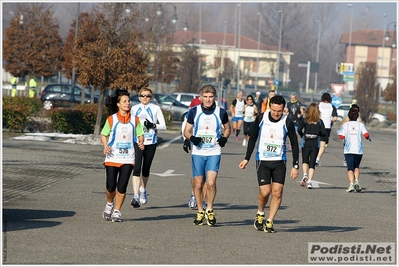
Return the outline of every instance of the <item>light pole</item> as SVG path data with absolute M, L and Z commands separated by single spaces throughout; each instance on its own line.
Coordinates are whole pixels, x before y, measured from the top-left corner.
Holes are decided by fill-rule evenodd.
M 176 23 L 178 20 L 178 19 L 177 15 L 181 14 L 185 16 L 185 22 L 183 28 L 184 31 L 186 31 L 190 28 L 189 27 L 187 20 L 187 15 L 183 12 L 179 12 L 179 13 L 175 15 Z M 176 26 L 176 31 L 178 27 L 177 28 L 177 23 Z
M 70 94 L 69 104 L 71 108 L 72 108 L 74 101 L 75 103 L 75 98 L 74 93 L 75 85 L 76 71 L 75 67 L 73 67 L 72 72 L 71 90 L 71 96 Z M 75 27 L 75 34 L 74 43 L 76 42 L 78 35 L 79 20 L 80 10 L 80 4 L 78 1 L 77 9 L 77 13 Z
M 257 55 L 256 68 L 257 66 L 255 81 L 255 91 L 257 91 L 258 80 L 259 66 L 259 55 L 260 43 L 261 27 L 261 17 L 262 19 L 261 13 L 257 13 L 257 16 L 259 16 L 259 20 L 258 33 L 258 38 L 257 51 Z
M 240 88 L 240 55 L 241 37 L 241 5 L 239 4 L 237 4 L 238 12 L 238 50 L 237 67 L 237 93 L 239 92 Z
M 281 8 L 278 12 L 280 13 L 280 22 L 279 37 L 278 50 L 276 66 L 276 80 L 278 81 L 276 84 L 275 91 L 277 95 L 278 92 L 279 74 L 280 64 L 280 57 L 282 33 L 282 27 L 283 15 L 283 11 L 282 6 Z
M 319 20 L 317 20 L 318 26 L 318 31 L 317 46 L 316 59 L 316 63 L 319 63 L 319 55 L 320 45 L 321 29 L 321 21 Z M 314 92 L 317 92 L 318 75 L 318 69 L 315 73 L 315 79 Z M 312 97 L 313 98 L 313 95 L 312 93 Z M 314 100 L 312 99 L 312 101 Z
M 222 95 L 224 83 L 224 79 L 223 75 L 224 69 L 224 53 L 225 45 L 226 35 L 227 21 L 224 21 L 224 33 L 222 49 L 220 73 L 221 73 L 220 78 L 219 95 L 219 106 L 221 106 Z
M 382 83 L 383 69 L 384 59 L 385 41 L 385 35 L 386 19 L 387 15 L 385 14 L 383 14 L 384 20 L 384 25 L 383 27 L 384 31 L 382 43 L 382 50 L 381 61 L 381 65 L 379 67 L 380 70 L 379 75 L 379 92 L 378 99 L 380 99 L 382 92 Z M 377 58 L 377 65 L 378 63 L 378 56 Z
M 391 50 L 389 62 L 388 75 L 388 80 L 391 81 L 391 76 L 390 78 L 391 73 L 392 63 L 392 57 L 393 49 L 397 48 L 396 47 L 396 22 L 392 21 L 394 22 L 390 22 L 387 26 L 386 33 L 385 31 L 384 39 L 385 41 L 389 41 L 390 40 L 389 27 L 392 24 L 394 24 L 394 34 L 393 32 L 394 38 L 391 45 Z M 385 101 L 385 114 L 387 114 L 387 101 Z
M 174 11 L 173 15 L 172 20 L 171 20 L 174 25 L 176 23 L 178 19 L 177 17 L 176 6 L 172 3 L 166 3 L 163 7 L 163 4 L 157 4 L 157 7 L 156 12 L 158 16 L 162 15 L 164 8 L 166 8 L 167 5 L 172 5 L 174 9 Z
M 346 5 L 350 8 L 351 8 L 350 26 L 349 43 L 348 48 L 347 63 L 350 63 L 351 46 L 352 36 L 352 30 L 353 14 L 353 5 L 351 4 Z

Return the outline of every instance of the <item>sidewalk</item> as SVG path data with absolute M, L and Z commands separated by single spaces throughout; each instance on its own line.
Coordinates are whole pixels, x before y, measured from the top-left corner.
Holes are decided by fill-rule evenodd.
M 223 151 L 222 161 L 218 181 L 218 190 L 214 208 L 218 223 L 216 227 L 203 226 L 197 227 L 192 224 L 196 211 L 186 207 L 190 193 L 191 157 L 182 150 L 182 141 L 170 142 L 179 135 L 170 131 L 161 134 L 164 141 L 157 149 L 148 186 L 149 204 L 135 210 L 129 205 L 132 194 L 130 182 L 127 196 L 121 211 L 124 219 L 123 223 L 106 222 L 100 217 L 105 205 L 103 156 L 101 146 L 71 143 L 27 141 L 3 139 L 3 264 L 140 264 L 268 264 L 307 264 L 308 242 L 396 242 L 397 213 L 396 184 L 396 151 L 392 151 L 394 133 L 377 136 L 378 132 L 372 133 L 373 143 L 365 143 L 365 155 L 362 162 L 361 183 L 364 191 L 360 193 L 345 193 L 347 187 L 346 168 L 342 165 L 343 155 L 342 142 L 333 137 L 322 159 L 322 167 L 316 169 L 315 180 L 321 183 L 313 191 L 299 186 L 300 178 L 292 182 L 287 175 L 282 204 L 275 220 L 276 233 L 272 234 L 256 231 L 253 226 L 257 205 L 257 187 L 254 154 L 246 170 L 239 170 L 238 163 L 244 158 L 245 148 L 231 136 Z M 288 167 L 292 164 L 289 154 Z

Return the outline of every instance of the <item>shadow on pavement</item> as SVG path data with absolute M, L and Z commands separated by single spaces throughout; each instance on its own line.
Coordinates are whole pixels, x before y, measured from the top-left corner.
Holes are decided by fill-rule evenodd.
M 52 221 L 47 221 L 42 219 L 49 219 L 74 216 L 77 212 L 69 211 L 47 210 L 38 210 L 16 209 L 3 209 L 3 232 L 6 232 L 38 228 L 53 227 L 58 225 L 62 222 Z

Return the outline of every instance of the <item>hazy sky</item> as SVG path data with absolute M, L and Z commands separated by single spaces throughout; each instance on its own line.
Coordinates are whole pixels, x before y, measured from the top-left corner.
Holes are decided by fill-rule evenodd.
M 384 14 L 386 14 L 386 25 L 392 21 L 397 21 L 397 1 L 389 1 L 391 2 L 386 1 L 382 2 L 372 1 L 366 2 L 368 1 L 354 1 L 352 2 L 342 2 L 337 5 L 339 5 L 338 9 L 342 11 L 342 16 L 350 16 L 352 10 L 346 5 L 351 4 L 353 5 L 353 16 L 355 17 L 368 16 L 366 15 L 371 14 L 376 18 L 372 25 L 369 25 L 370 28 L 377 29 L 382 29 L 384 26 Z M 393 30 L 393 26 L 390 26 L 390 30 Z

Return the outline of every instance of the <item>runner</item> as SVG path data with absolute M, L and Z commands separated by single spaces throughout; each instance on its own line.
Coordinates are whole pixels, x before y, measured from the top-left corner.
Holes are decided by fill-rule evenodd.
M 130 204 L 135 208 L 140 207 L 140 204 L 146 204 L 148 200 L 147 191 L 147 185 L 149 178 L 151 165 L 156 151 L 157 143 L 157 130 L 165 130 L 166 126 L 164 117 L 161 108 L 157 105 L 150 103 L 152 96 L 152 90 L 148 88 L 141 88 L 138 94 L 141 103 L 133 106 L 131 109 L 131 113 L 139 117 L 142 125 L 144 125 L 144 150 L 141 150 L 136 153 L 136 163 L 134 167 L 132 180 L 133 188 L 133 196 Z M 140 184 L 140 179 L 141 181 L 141 187 Z
M 330 94 L 328 93 L 324 93 L 321 98 L 321 102 L 319 104 L 320 116 L 323 121 L 325 128 L 327 133 L 325 138 L 326 139 L 321 141 L 319 151 L 316 160 L 316 166 L 321 167 L 321 158 L 323 154 L 326 147 L 328 146 L 331 129 L 332 125 L 337 119 L 337 111 L 335 107 L 331 104 L 332 99 Z
M 235 140 L 237 141 L 239 140 L 238 136 L 240 132 L 241 127 L 243 123 L 243 114 L 245 102 L 243 99 L 243 94 L 241 91 L 237 93 L 237 97 L 233 101 L 231 105 L 230 104 L 230 108 L 232 119 L 233 133 L 235 133 Z
M 101 142 L 103 146 L 103 153 L 106 155 L 104 164 L 106 177 L 106 193 L 107 203 L 102 215 L 103 218 L 115 222 L 122 222 L 122 216 L 120 211 L 126 196 L 126 191 L 130 177 L 135 161 L 135 155 L 138 151 L 144 149 L 144 131 L 138 118 L 130 113 L 130 100 L 128 90 L 116 90 L 114 97 L 107 97 L 105 104 L 111 116 L 108 117 L 104 126 L 101 132 Z
M 360 170 L 359 167 L 362 159 L 363 153 L 362 134 L 367 140 L 372 141 L 367 130 L 363 123 L 357 121 L 359 114 L 358 110 L 355 108 L 350 108 L 348 115 L 350 121 L 344 124 L 338 131 L 339 138 L 344 140 L 344 154 L 347 165 L 347 173 L 348 179 L 350 184 L 346 192 L 351 192 L 355 191 L 358 192 L 363 191 L 359 183 Z
M 285 99 L 281 96 L 277 95 L 270 99 L 270 111 L 261 114 L 256 117 L 254 126 L 251 130 L 245 158 L 239 165 L 239 168 L 243 169 L 247 166 L 256 143 L 258 141 L 256 153 L 256 166 L 259 189 L 258 198 L 258 210 L 254 224 L 255 228 L 260 231 L 263 230 L 269 233 L 275 233 L 273 222 L 281 203 L 286 172 L 287 155 L 286 154 L 286 140 L 288 135 L 292 145 L 293 166 L 290 172 L 290 177 L 295 180 L 298 176 L 299 162 L 298 164 L 299 150 L 294 124 L 283 112 L 285 104 Z M 264 220 L 265 214 L 264 209 L 271 193 L 272 196 L 268 218 L 264 225 Z
M 230 125 L 227 112 L 215 104 L 216 89 L 210 85 L 204 85 L 200 91 L 200 96 L 202 104 L 190 109 L 188 114 L 187 121 L 184 131 L 184 136 L 193 143 L 192 152 L 192 166 L 193 176 L 195 180 L 195 195 L 198 211 L 193 225 L 203 225 L 204 216 L 207 220 L 207 223 L 210 227 L 216 225 L 216 219 L 213 209 L 213 205 L 216 194 L 216 181 L 219 169 L 221 157 L 221 147 L 224 147 L 230 134 Z M 207 188 L 207 206 L 205 214 L 202 205 L 203 197 L 202 193 L 203 189 L 203 183 L 206 175 L 205 185 Z M 220 131 L 224 128 L 224 132 Z
M 191 151 L 191 145 L 190 140 L 186 139 L 184 136 L 184 131 L 187 120 L 188 113 L 187 113 L 184 120 L 182 124 L 182 129 L 181 129 L 183 140 L 183 150 L 188 154 L 190 149 Z M 194 175 L 191 180 L 191 194 L 188 203 L 188 207 L 192 208 L 196 208 L 198 206 L 197 205 L 194 193 L 195 187 L 195 182 Z M 194 107 L 201 104 L 201 100 L 197 97 L 191 101 L 190 108 Z M 206 187 L 203 187 L 203 209 L 206 209 Z M 206 177 L 204 177 L 204 182 L 206 181 Z
M 306 110 L 305 120 L 301 121 L 298 128 L 298 133 L 302 139 L 302 161 L 303 177 L 300 185 L 303 186 L 307 185 L 307 189 L 313 189 L 312 182 L 313 177 L 315 172 L 315 167 L 316 159 L 319 149 L 320 144 L 320 140 L 324 139 L 326 135 L 326 131 L 322 120 L 320 120 L 320 112 L 317 103 L 311 103 Z
M 254 99 L 252 95 L 248 95 L 247 98 L 247 102 L 245 106 L 244 107 L 244 113 L 243 111 L 244 119 L 244 123 L 243 130 L 244 136 L 242 146 L 246 146 L 248 141 L 250 128 L 253 127 L 256 115 L 258 114 L 258 110 L 255 104 L 254 103 Z

